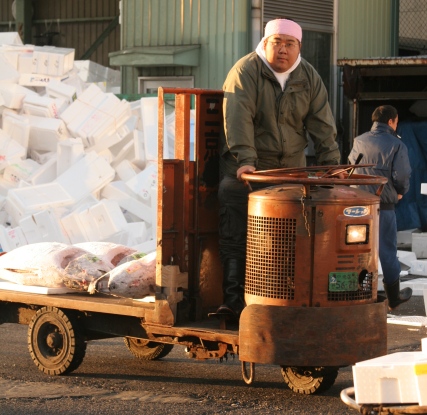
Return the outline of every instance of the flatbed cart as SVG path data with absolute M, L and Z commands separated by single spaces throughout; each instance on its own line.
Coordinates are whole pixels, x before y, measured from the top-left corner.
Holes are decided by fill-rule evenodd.
M 427 414 L 427 406 L 414 405 L 410 405 L 370 404 L 369 405 L 365 404 L 361 405 L 357 404 L 354 398 L 354 387 L 350 387 L 341 391 L 340 396 L 342 401 L 348 406 L 356 410 L 361 414 L 366 415 L 412 415 L 417 414 L 415 415 Z
M 258 172 L 245 175 L 245 180 L 268 183 L 269 187 L 249 194 L 248 239 L 245 291 L 246 306 L 236 326 L 209 316 L 222 302 L 222 274 L 218 250 L 218 199 L 220 136 L 223 132 L 222 111 L 223 92 L 214 90 L 167 88 L 159 88 L 158 129 L 158 164 L 156 278 L 156 294 L 152 303 L 100 294 L 76 293 L 60 295 L 45 295 L 0 290 L 0 323 L 28 324 L 28 347 L 33 360 L 40 370 L 50 375 L 67 374 L 78 368 L 84 358 L 87 341 L 111 337 L 124 337 L 126 346 L 138 358 L 151 360 L 166 356 L 174 345 L 184 345 L 186 356 L 196 359 L 222 359 L 229 354 L 237 355 L 241 362 L 243 380 L 249 385 L 255 380 L 255 364 L 275 364 L 281 367 L 284 381 L 293 391 L 304 394 L 318 393 L 332 386 L 341 367 L 385 354 L 387 350 L 387 301 L 377 300 L 379 197 L 351 187 L 358 184 L 377 184 L 380 192 L 385 181 L 384 177 L 355 174 L 356 165 L 328 166 Z M 175 159 L 163 159 L 163 147 L 165 136 L 165 95 L 175 96 Z M 191 106 L 195 107 L 194 154 L 190 154 L 191 142 Z M 344 178 L 337 178 L 336 169 L 342 170 Z

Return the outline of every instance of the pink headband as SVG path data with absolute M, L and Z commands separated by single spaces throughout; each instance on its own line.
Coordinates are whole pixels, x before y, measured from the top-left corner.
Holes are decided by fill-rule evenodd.
M 265 30 L 265 34 L 264 39 L 265 39 L 273 35 L 280 34 L 292 36 L 299 40 L 301 43 L 302 37 L 302 29 L 300 25 L 295 22 L 291 20 L 283 19 L 276 19 L 269 21 L 266 25 Z

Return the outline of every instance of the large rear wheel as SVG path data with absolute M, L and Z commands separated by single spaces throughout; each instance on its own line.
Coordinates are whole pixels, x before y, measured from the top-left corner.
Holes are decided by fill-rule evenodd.
M 124 342 L 129 351 L 137 358 L 143 360 L 157 360 L 162 358 L 169 354 L 173 348 L 172 344 L 159 343 L 148 340 L 129 337 L 125 337 Z
M 55 307 L 48 306 L 40 308 L 33 317 L 28 328 L 28 346 L 32 359 L 40 371 L 50 375 L 64 375 L 71 372 L 79 367 L 83 360 L 86 350 L 86 342 L 83 337 L 78 328 L 78 323 L 59 309 Z
M 333 385 L 338 374 L 338 368 L 334 367 L 297 367 L 281 366 L 281 372 L 285 382 L 289 388 L 295 392 L 302 394 L 314 394 L 326 391 Z

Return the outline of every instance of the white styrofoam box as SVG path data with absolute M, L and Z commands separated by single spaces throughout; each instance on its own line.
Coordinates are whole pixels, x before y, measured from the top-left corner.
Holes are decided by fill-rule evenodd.
M 8 194 L 9 190 L 14 188 L 17 186 L 2 178 L 4 177 L 0 177 L 0 196 L 2 197 L 6 197 Z
M 9 112 L 4 114 L 2 118 L 2 126 L 4 131 L 13 139 L 25 148 L 29 148 L 28 147 L 30 132 L 30 125 L 27 117 Z
M 94 151 L 98 153 L 99 153 L 107 149 L 108 149 L 118 143 L 122 140 L 122 138 L 117 132 L 113 132 L 115 133 L 108 135 L 104 135 L 101 137 L 93 137 L 94 145 L 88 148 L 87 147 L 87 152 Z
M 397 250 L 397 256 L 400 263 L 410 267 L 412 266 L 412 262 L 417 259 L 415 253 L 411 251 L 409 251 Z
M 101 196 L 104 198 L 111 200 L 115 200 L 119 205 L 123 209 L 130 212 L 138 218 L 148 223 L 152 223 L 153 219 L 150 207 L 136 199 L 132 193 L 123 181 L 115 181 L 109 183 L 102 189 Z
M 78 69 L 79 76 L 84 82 L 89 83 L 101 82 L 103 81 L 107 83 L 107 85 L 113 85 L 118 84 L 119 86 L 121 80 L 120 71 L 105 67 L 95 62 L 88 60 L 74 60 L 74 67 Z
M 49 118 L 58 118 L 59 110 L 63 103 L 62 103 L 56 99 L 45 96 L 33 95 L 29 95 L 24 98 L 22 110 L 26 114 L 44 117 Z
M 114 234 L 127 228 L 127 222 L 117 202 L 113 200 L 104 199 L 95 205 L 89 208 L 90 213 L 92 217 L 92 222 L 98 229 L 99 238 L 97 239 L 103 240 L 109 236 Z
M 421 232 L 421 231 L 417 229 L 412 234 L 412 246 L 411 250 L 416 254 L 417 258 L 418 259 L 423 258 L 427 258 L 427 232 Z
M 149 163 L 146 168 L 136 175 L 136 176 L 125 182 L 126 186 L 136 195 L 142 199 L 146 203 L 150 204 L 151 194 L 151 187 L 157 187 L 157 182 L 158 168 L 157 164 L 153 163 Z
M 18 57 L 17 64 L 17 68 L 18 72 L 23 74 L 27 73 L 31 73 L 32 69 L 33 59 L 33 53 L 32 51 L 30 52 L 20 53 Z
M 125 181 L 129 180 L 137 175 L 141 170 L 132 163 L 129 160 L 125 159 L 117 165 L 115 169 L 120 180 Z
M 27 149 L 20 144 L 16 141 L 11 138 L 7 133 L 0 129 L 0 171 L 2 170 L 11 163 L 17 160 L 26 158 Z
M 0 55 L 0 66 L 2 69 L 0 72 L 0 83 L 5 84 L 9 83 L 12 84 L 16 84 L 20 77 L 20 75 L 16 68 L 1 54 Z
M 147 161 L 157 161 L 158 157 L 158 145 L 157 147 L 158 137 L 157 131 L 158 117 L 157 115 L 158 111 L 158 101 L 157 97 L 146 97 L 140 99 L 141 107 L 141 117 L 143 129 L 143 133 L 145 144 L 145 153 Z M 164 154 L 168 154 L 168 142 L 165 136 L 163 145 L 164 149 Z
M 0 52 L 5 59 L 17 70 L 19 71 L 19 67 L 18 69 L 19 63 L 18 64 L 20 55 L 25 53 L 25 54 L 29 53 L 33 54 L 31 49 L 27 49 L 25 46 L 21 45 L 1 45 L 0 43 Z
M 69 244 L 70 241 L 67 235 L 63 232 L 58 218 L 49 210 L 44 210 L 25 217 L 20 220 L 19 224 L 23 232 L 28 243 L 47 242 L 59 242 Z
M 57 178 L 57 159 L 56 155 L 50 158 L 38 167 L 36 171 L 35 170 L 29 178 L 30 185 L 37 185 L 49 183 Z
M 50 208 L 73 205 L 76 201 L 60 183 L 54 181 L 50 183 L 21 188 L 11 189 L 8 194 L 8 201 L 12 201 L 15 203 L 19 210 L 23 212 L 22 218 L 26 212 L 34 212 Z
M 58 76 L 66 73 L 73 69 L 75 50 L 71 48 L 57 48 L 49 52 L 47 73 L 50 75 L 54 75 Z
M 109 149 L 105 149 L 99 152 L 98 151 L 98 155 L 106 160 L 107 163 L 111 165 L 111 164 L 113 160 L 113 156 L 110 150 Z
M 97 191 L 114 179 L 115 172 L 105 159 L 94 152 L 90 152 L 86 154 L 72 166 L 58 177 L 55 181 L 68 191 L 71 196 L 76 202 L 79 201 L 91 193 Z
M 0 44 L 7 45 L 23 45 L 22 39 L 21 38 L 18 32 L 1 32 L 0 35 Z
M 78 96 L 78 100 L 87 104 L 93 107 L 97 107 L 102 100 L 105 99 L 105 93 L 97 86 L 93 84 L 91 84 Z
M 17 185 L 21 180 L 25 181 L 29 179 L 32 174 L 40 167 L 39 163 L 31 159 L 25 159 L 9 164 L 5 169 L 3 175 L 4 179 L 8 181 Z
M 118 153 L 115 152 L 116 148 L 117 148 L 116 145 L 115 145 L 109 148 L 112 153 L 114 158 L 111 164 L 112 167 L 115 168 L 124 160 L 128 159 L 131 160 L 135 159 L 134 146 L 133 141 L 131 138 L 128 142 L 128 137 L 127 137 L 118 144 L 123 144 Z
M 67 126 L 69 130 L 73 132 L 70 127 L 70 124 L 73 122 L 77 127 L 87 115 L 89 112 L 93 111 L 93 107 L 88 104 L 83 102 L 80 100 L 75 100 L 72 104 L 67 107 L 60 115 L 60 117 L 64 122 Z
M 21 109 L 23 105 L 24 99 L 28 96 L 39 96 L 35 92 L 23 86 L 19 85 L 15 83 L 0 83 L 0 94 L 3 98 L 5 104 L 2 104 L 8 108 L 15 109 Z
M 27 242 L 21 228 L 19 226 L 14 228 L 6 228 L 0 224 L 0 246 L 4 252 L 8 252 L 18 247 L 22 246 L 27 245 Z
M 138 245 L 148 241 L 150 236 L 147 226 L 145 222 L 134 222 L 128 223 L 126 229 L 128 233 L 128 241 L 127 246 L 133 246 Z
M 57 147 L 57 170 L 56 175 L 59 176 L 83 157 L 85 153 L 83 144 L 81 138 L 69 138 L 58 142 Z
M 415 296 L 423 296 L 423 291 L 427 286 L 427 278 L 415 278 L 417 279 L 402 281 L 400 283 L 400 289 L 405 289 L 403 288 L 410 287 L 412 290 L 412 295 Z
M 357 363 L 352 367 L 355 392 L 355 399 L 358 404 L 385 404 L 418 403 L 424 406 L 427 402 L 427 388 L 420 388 L 424 379 L 420 382 L 419 376 L 427 375 L 427 351 L 423 349 L 421 352 L 405 352 L 395 353 Z
M 55 76 L 42 74 L 26 73 L 21 73 L 19 76 L 19 82 L 18 80 L 19 85 L 25 86 L 38 87 L 45 87 L 48 83 L 52 81 L 56 81 L 61 82 L 67 79 L 68 75 L 66 74 L 62 76 Z
M 65 216 L 60 219 L 61 224 L 65 231 L 72 244 L 78 243 L 85 242 L 89 241 L 84 228 L 80 221 L 77 212 L 73 212 Z
M 79 219 L 79 213 L 80 213 L 86 210 L 91 206 L 95 205 L 99 201 L 91 195 L 89 195 L 83 199 L 75 205 L 71 213 L 67 213 L 60 217 L 60 222 L 62 227 L 73 245 L 75 243 L 85 242 L 90 241 L 86 233 L 83 225 Z
M 421 183 L 421 192 L 419 193 L 426 195 L 427 195 L 427 183 Z
M 91 146 L 95 145 L 102 137 L 114 134 L 115 128 L 115 121 L 113 117 L 105 117 L 107 118 L 102 117 L 103 121 L 101 121 L 96 124 L 91 128 L 87 130 L 83 129 L 83 134 L 87 139 L 90 147 Z M 100 113 L 98 110 L 95 114 L 97 119 Z
M 427 276 L 427 260 L 421 260 L 423 259 L 419 260 L 412 261 L 411 265 L 410 272 L 412 275 L 425 276 Z
M 135 155 L 135 159 L 133 160 L 133 164 L 134 164 L 141 170 L 143 170 L 146 166 L 145 144 L 143 132 L 139 130 L 134 130 L 133 137 Z
M 56 157 L 56 151 L 46 151 L 34 149 L 29 149 L 29 156 L 40 164 L 44 164 L 45 163 L 50 159 Z
M 76 87 L 72 85 L 68 85 L 63 82 L 51 81 L 46 86 L 46 92 L 49 97 L 54 98 L 61 98 L 65 100 L 69 104 L 73 103 L 77 98 L 77 94 Z
M 397 243 L 398 245 L 403 244 L 408 244 L 408 245 L 412 244 L 412 233 L 415 231 L 419 231 L 419 229 L 415 228 L 413 229 L 412 229 L 400 231 L 397 232 Z
M 138 252 L 147 253 L 147 254 L 155 251 L 156 249 L 156 241 L 157 240 L 153 239 L 131 247 L 137 250 Z
M 44 151 L 52 151 L 56 152 L 58 141 L 68 138 L 68 133 L 65 124 L 61 119 L 40 117 L 31 115 L 27 115 L 30 125 L 29 148 Z

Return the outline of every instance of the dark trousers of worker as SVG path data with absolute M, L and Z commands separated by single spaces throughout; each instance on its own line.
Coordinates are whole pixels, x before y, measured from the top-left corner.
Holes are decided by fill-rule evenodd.
M 399 279 L 401 268 L 397 255 L 397 228 L 395 210 L 380 210 L 379 225 L 379 257 L 383 273 L 383 277 L 384 283 L 391 285 Z
M 223 291 L 224 297 L 223 302 L 238 315 L 239 315 L 244 306 L 244 291 L 246 256 L 248 198 L 251 189 L 248 185 L 234 177 L 228 176 L 223 176 L 220 182 L 218 194 L 219 203 L 220 207 L 219 212 L 219 243 L 220 257 L 223 268 Z M 268 186 L 265 184 L 255 184 L 251 187 L 255 190 Z

